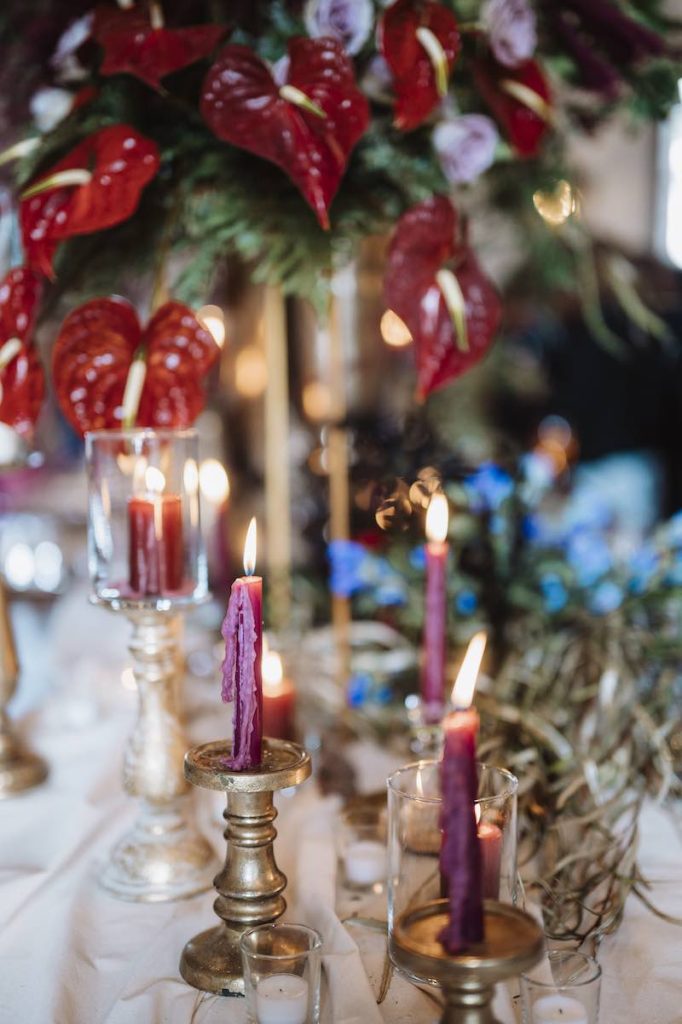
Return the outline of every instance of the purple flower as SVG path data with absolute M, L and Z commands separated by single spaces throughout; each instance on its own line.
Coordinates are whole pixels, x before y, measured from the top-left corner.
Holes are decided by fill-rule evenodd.
M 492 120 L 486 116 L 477 114 L 468 114 L 455 117 L 441 122 L 433 132 L 433 143 L 444 174 L 448 181 L 455 184 L 472 182 L 492 165 L 498 138 L 498 132 Z
M 486 0 L 482 8 L 481 15 L 482 21 L 489 38 L 490 45 L 496 59 L 502 64 L 508 67 L 515 67 L 531 57 L 535 50 L 537 42 L 535 15 L 527 0 Z
M 373 25 L 373 8 L 371 0 L 308 0 L 304 12 L 304 18 L 306 29 L 312 38 L 330 36 L 338 40 L 350 55 L 358 53 L 368 38 Z

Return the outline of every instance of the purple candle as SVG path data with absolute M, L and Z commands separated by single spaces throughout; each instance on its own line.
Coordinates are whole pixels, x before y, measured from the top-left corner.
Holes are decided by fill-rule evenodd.
M 441 816 L 442 841 L 440 857 L 440 870 L 449 899 L 449 921 L 438 937 L 448 953 L 455 955 L 484 939 L 481 846 L 475 814 L 475 802 L 478 791 L 476 759 L 476 740 L 479 721 L 477 712 L 471 706 L 476 680 L 486 643 L 485 633 L 479 633 L 472 638 L 453 690 L 454 711 L 444 719 L 445 746 L 441 770 L 442 807 Z
M 260 765 L 262 738 L 262 682 L 261 669 L 262 647 L 262 578 L 254 575 L 256 556 L 256 522 L 254 517 L 250 523 L 244 550 L 244 577 L 237 578 L 232 585 L 227 611 L 221 631 L 226 643 L 226 654 L 222 666 L 222 700 L 233 703 L 233 738 L 232 755 L 226 766 L 235 771 L 252 769 Z
M 446 656 L 446 575 L 449 546 L 446 540 L 448 528 L 448 503 L 444 494 L 436 493 L 430 500 L 426 517 L 426 586 L 421 683 L 421 694 L 425 720 L 431 723 L 439 722 L 443 714 Z

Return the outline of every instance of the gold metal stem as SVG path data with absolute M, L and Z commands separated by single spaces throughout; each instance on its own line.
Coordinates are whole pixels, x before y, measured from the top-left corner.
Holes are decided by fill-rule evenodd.
M 183 776 L 182 763 L 187 746 L 178 711 L 178 616 L 144 608 L 126 611 L 133 627 L 130 649 L 139 699 L 137 721 L 125 747 L 123 763 L 123 784 L 126 792 L 140 800 L 140 811 L 132 830 L 117 843 L 101 879 L 103 887 L 119 898 L 143 902 L 160 902 L 186 897 L 209 888 L 216 863 L 212 849 L 188 817 L 188 786 Z
M 227 851 L 225 865 L 213 882 L 218 894 L 213 907 L 222 924 L 194 937 L 185 945 L 180 962 L 180 973 L 188 983 L 200 989 L 225 995 L 243 995 L 244 987 L 239 942 L 241 935 L 250 928 L 274 921 L 284 913 L 286 904 L 283 894 L 288 880 L 275 863 L 273 843 L 277 833 L 273 823 L 277 813 L 273 804 L 273 791 L 300 784 L 309 777 L 311 770 L 310 758 L 298 745 L 286 741 L 265 739 L 263 743 L 263 762 L 255 771 L 233 772 L 224 767 L 230 753 L 229 744 L 214 742 L 189 750 L 185 758 L 185 775 L 194 785 L 227 792 L 227 807 L 225 811 Z
M 24 747 L 15 733 L 6 708 L 15 692 L 19 673 L 19 667 L 9 613 L 9 605 L 4 582 L 0 579 L 0 799 L 16 795 L 41 783 L 47 778 L 48 770 L 45 761 Z

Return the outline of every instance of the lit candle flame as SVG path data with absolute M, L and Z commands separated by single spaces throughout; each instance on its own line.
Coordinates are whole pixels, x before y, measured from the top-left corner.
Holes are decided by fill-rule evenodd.
M 257 529 L 256 518 L 252 516 L 248 529 L 245 542 L 243 559 L 244 571 L 247 576 L 253 575 L 255 571 L 257 547 Z
M 282 681 L 283 675 L 283 671 L 282 662 L 279 654 L 274 651 L 264 651 L 262 659 L 262 678 L 264 689 L 276 690 Z
M 441 491 L 433 495 L 430 501 L 427 509 L 425 526 L 427 539 L 429 542 L 442 543 L 446 540 L 448 531 L 449 510 L 447 498 Z
M 165 490 L 166 480 L 164 475 L 161 470 L 153 466 L 146 467 L 144 479 L 147 491 L 156 494 L 160 494 Z
M 457 709 L 466 709 L 471 705 L 479 671 L 486 645 L 487 639 L 486 633 L 482 631 L 473 636 L 469 644 L 463 661 L 455 682 L 452 693 L 452 702 Z
M 481 809 L 479 804 L 475 802 L 474 807 L 474 812 L 476 824 L 480 824 L 481 816 Z

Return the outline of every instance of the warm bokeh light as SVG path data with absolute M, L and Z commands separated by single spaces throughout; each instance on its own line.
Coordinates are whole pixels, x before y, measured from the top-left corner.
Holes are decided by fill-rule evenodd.
M 413 340 L 409 329 L 402 319 L 393 311 L 393 310 L 389 309 L 383 313 L 380 323 L 380 329 L 382 337 L 386 344 L 392 347 L 403 347 L 410 344 Z
M 235 361 L 235 385 L 238 392 L 246 398 L 256 398 L 264 392 L 267 384 L 267 366 L 263 351 L 254 345 L 247 345 L 238 352 Z
M 217 345 L 222 348 L 225 342 L 226 331 L 224 314 L 221 308 L 215 305 L 207 305 L 200 308 L 196 315 L 197 319 L 202 325 L 213 337 Z
M 278 653 L 274 651 L 264 650 L 262 658 L 262 678 L 264 690 L 276 690 L 281 684 L 283 677 L 283 670 L 281 658 Z
M 162 471 L 156 467 L 152 466 L 148 466 L 145 471 L 144 477 L 146 490 L 151 493 L 156 494 L 160 494 L 164 491 L 166 483 L 165 477 Z
M 208 501 L 216 505 L 220 505 L 229 498 L 230 490 L 229 477 L 223 465 L 217 459 L 209 458 L 202 461 L 199 472 L 199 480 L 202 496 Z
M 185 489 L 189 495 L 196 495 L 199 485 L 199 472 L 196 461 L 190 458 L 185 461 L 183 472 L 183 480 Z
M 427 508 L 425 528 L 427 540 L 431 543 L 441 543 L 445 541 L 448 533 L 449 511 L 447 497 L 441 492 L 433 495 Z
M 457 709 L 466 709 L 471 705 L 483 656 L 485 651 L 487 640 L 486 633 L 482 631 L 475 634 L 470 641 L 452 691 L 452 702 Z
M 257 550 L 257 529 L 256 518 L 252 516 L 247 532 L 244 548 L 243 562 L 245 575 L 249 576 L 255 572 Z
M 536 209 L 545 222 L 554 227 L 562 226 L 578 209 L 578 200 L 577 195 L 568 181 L 560 180 L 553 191 L 546 191 L 538 190 L 533 195 L 533 202 Z
M 330 418 L 332 404 L 330 391 L 326 384 L 320 381 L 314 380 L 305 384 L 302 391 L 302 402 L 304 411 L 307 417 L 314 421 L 322 421 Z

